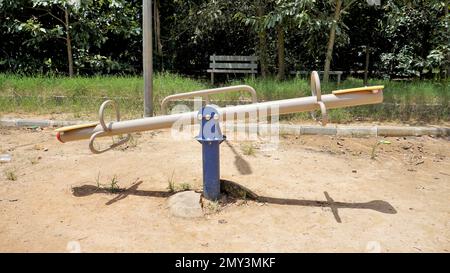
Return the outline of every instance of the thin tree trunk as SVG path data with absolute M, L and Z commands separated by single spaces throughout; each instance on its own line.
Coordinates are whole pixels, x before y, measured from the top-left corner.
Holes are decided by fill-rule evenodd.
M 282 81 L 285 77 L 285 43 L 284 30 L 282 26 L 282 25 L 281 21 L 277 27 L 277 39 L 278 59 L 278 70 L 277 79 Z
M 267 38 L 267 33 L 265 28 L 262 29 L 258 31 L 259 43 L 259 55 L 261 70 L 261 74 L 263 78 L 267 77 L 269 73 L 268 68 L 268 59 Z M 257 16 L 258 18 L 262 18 L 264 16 L 265 12 L 265 5 L 264 0 L 259 0 L 261 1 L 257 1 Z
M 69 76 L 72 77 L 74 73 L 73 66 L 73 58 L 71 42 L 70 30 L 69 13 L 68 9 L 66 7 L 64 11 L 65 15 L 65 19 L 66 37 L 67 54 L 68 60 L 68 64 Z
M 162 55 L 163 54 L 162 51 L 161 34 L 160 21 L 160 16 L 159 12 L 160 8 L 160 0 L 154 0 L 154 26 L 156 45 L 156 52 L 158 55 Z
M 162 71 L 164 70 L 163 65 L 163 55 L 161 39 L 160 17 L 159 11 L 160 9 L 160 1 L 158 0 L 154 0 L 154 10 L 153 8 L 154 15 L 153 17 L 154 21 L 154 25 L 155 41 L 156 53 L 159 57 L 160 64 L 161 70 Z
M 336 32 L 337 24 L 339 20 L 340 16 L 341 8 L 342 4 L 342 0 L 336 0 L 336 3 L 334 16 L 329 35 L 329 39 L 327 47 L 326 57 L 325 61 L 324 74 L 323 79 L 324 83 L 327 83 L 329 78 L 330 65 L 331 63 Z
M 449 8 L 449 0 L 446 0 L 444 10 L 445 20 L 448 20 Z M 448 53 L 447 58 L 449 64 L 447 66 L 447 72 L 445 76 L 447 79 L 450 75 L 450 53 Z M 447 26 L 447 31 L 450 31 L 450 28 L 448 23 Z M 450 45 L 450 40 L 448 42 Z
M 365 51 L 366 55 L 365 63 L 364 76 L 364 85 L 367 85 L 368 79 L 369 62 L 370 60 L 370 50 L 368 46 L 366 45 Z

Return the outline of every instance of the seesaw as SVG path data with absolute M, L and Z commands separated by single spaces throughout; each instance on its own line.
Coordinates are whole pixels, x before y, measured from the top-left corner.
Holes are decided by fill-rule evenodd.
M 224 107 L 209 105 L 204 106 L 197 112 L 191 112 L 151 117 L 132 120 L 120 121 L 120 114 L 118 106 L 111 100 L 104 101 L 99 110 L 99 122 L 65 127 L 56 129 L 58 140 L 63 143 L 78 140 L 89 139 L 89 149 L 96 154 L 105 152 L 125 143 L 130 139 L 130 133 L 144 131 L 171 128 L 175 123 L 195 124 L 197 119 L 201 126 L 199 134 L 196 138 L 202 145 L 203 169 L 203 195 L 210 200 L 218 200 L 220 193 L 220 169 L 219 146 L 226 138 L 221 132 L 219 123 L 228 119 L 235 120 L 244 117 L 249 113 L 256 113 L 260 119 L 262 115 L 269 116 L 320 110 L 322 115 L 321 123 L 324 127 L 328 121 L 327 109 L 331 109 L 362 105 L 382 103 L 384 86 L 375 86 L 338 90 L 333 91 L 329 94 L 322 95 L 318 73 L 314 70 L 311 75 L 311 88 L 312 96 L 306 97 L 256 103 L 244 105 Z M 163 100 L 163 105 L 169 100 L 176 98 L 183 98 L 198 95 L 204 97 L 214 93 L 244 90 L 250 92 L 255 99 L 256 95 L 254 89 L 248 86 L 232 87 L 211 89 L 173 95 Z M 97 150 L 94 145 L 94 141 L 98 137 L 116 136 L 114 135 L 128 135 L 104 150 Z M 110 103 L 116 110 L 116 121 L 106 123 L 104 119 L 104 110 Z

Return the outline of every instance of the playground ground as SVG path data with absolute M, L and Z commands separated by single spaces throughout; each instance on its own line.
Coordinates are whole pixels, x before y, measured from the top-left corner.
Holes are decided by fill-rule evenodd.
M 86 141 L 63 144 L 57 142 L 52 129 L 0 129 L 1 152 L 12 154 L 12 162 L 0 164 L 0 252 L 65 252 L 75 250 L 86 252 L 306 252 L 450 252 L 450 143 L 448 139 L 427 137 L 386 138 L 391 144 L 380 144 L 373 153 L 373 146 L 381 139 L 369 138 L 345 138 L 326 136 L 282 136 L 278 150 L 262 151 L 260 141 L 254 144 L 230 141 L 221 145 L 221 177 L 245 186 L 259 195 L 264 202 L 241 199 L 205 207 L 206 217 L 198 219 L 184 219 L 171 216 L 166 206 L 169 181 L 178 187 L 201 189 L 201 145 L 193 140 L 173 141 L 168 131 L 146 132 L 136 136 L 128 148 L 99 155 L 91 155 Z M 117 181 L 117 186 L 128 190 L 112 193 L 107 189 Z

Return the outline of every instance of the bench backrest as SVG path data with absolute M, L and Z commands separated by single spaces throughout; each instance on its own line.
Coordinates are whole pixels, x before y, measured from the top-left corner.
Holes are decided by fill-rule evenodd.
M 209 57 L 211 62 L 209 66 L 211 70 L 230 70 L 230 72 L 236 73 L 240 71 L 244 72 L 257 73 L 257 56 L 235 56 L 217 55 L 213 55 Z

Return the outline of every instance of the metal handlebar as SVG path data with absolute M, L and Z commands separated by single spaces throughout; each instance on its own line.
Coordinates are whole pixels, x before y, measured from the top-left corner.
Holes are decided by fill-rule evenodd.
M 238 85 L 236 86 L 224 87 L 218 88 L 201 90 L 183 93 L 170 95 L 164 98 L 161 103 L 161 110 L 163 114 L 167 114 L 167 110 L 166 108 L 169 101 L 179 99 L 192 97 L 199 96 L 203 97 L 208 105 L 209 102 L 209 94 L 215 94 L 228 92 L 241 91 L 245 91 L 250 93 L 252 97 L 252 103 L 257 103 L 257 95 L 255 89 L 250 86 L 246 85 Z
M 129 141 L 131 137 L 130 133 L 123 139 L 115 143 L 114 143 L 107 148 L 102 150 L 97 150 L 94 146 L 94 142 L 97 136 L 100 136 L 106 132 L 111 131 L 111 128 L 106 126 L 106 124 L 104 120 L 104 114 L 105 108 L 108 104 L 112 105 L 116 112 L 116 121 L 120 121 L 120 113 L 119 108 L 115 101 L 111 100 L 107 100 L 102 103 L 102 104 L 99 109 L 99 118 L 100 124 L 103 130 L 93 133 L 90 138 L 89 147 L 92 153 L 97 154 L 99 154 L 105 152 L 121 145 Z
M 319 76 L 317 71 L 312 71 L 311 76 L 311 90 L 312 96 L 315 96 L 316 98 L 317 103 L 320 107 L 321 112 L 322 116 L 322 119 L 317 121 L 323 126 L 325 126 L 328 122 L 328 117 L 327 113 L 326 106 L 322 100 L 321 95 L 321 89 Z M 310 112 L 313 119 L 317 120 L 316 116 L 315 116 L 314 112 Z

